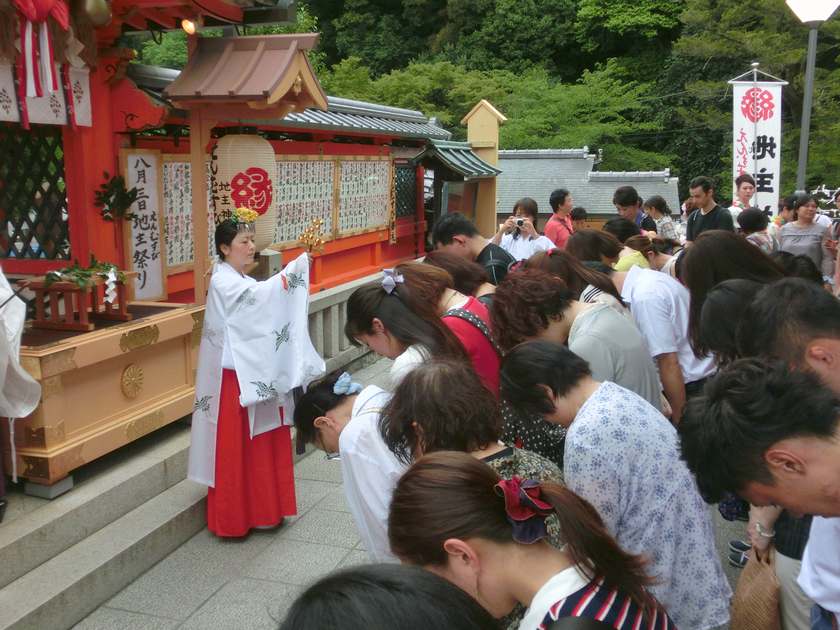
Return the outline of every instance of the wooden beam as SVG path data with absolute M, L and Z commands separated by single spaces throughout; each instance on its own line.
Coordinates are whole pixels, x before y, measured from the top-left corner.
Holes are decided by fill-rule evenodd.
M 228 4 L 222 0 L 190 0 L 190 4 L 195 10 L 201 14 L 212 16 L 222 20 L 226 20 L 232 23 L 242 23 L 243 19 L 242 8 Z
M 207 214 L 207 197 L 206 148 L 210 141 L 210 133 L 213 123 L 200 108 L 191 109 L 189 114 L 190 128 L 190 153 L 192 196 L 192 214 L 194 249 L 193 263 L 194 283 L 194 303 L 205 304 L 207 289 L 209 282 L 209 264 L 207 248 L 209 229 Z
M 138 12 L 149 21 L 157 24 L 166 29 L 174 29 L 179 28 L 179 23 L 174 18 L 169 16 L 158 10 L 142 8 Z
M 117 19 L 139 30 L 148 30 L 148 25 L 146 19 L 133 10 L 128 11 L 125 15 L 117 16 Z

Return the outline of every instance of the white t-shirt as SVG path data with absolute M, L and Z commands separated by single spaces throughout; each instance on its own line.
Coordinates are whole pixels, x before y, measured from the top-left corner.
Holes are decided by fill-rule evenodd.
M 519 630 L 538 630 L 542 624 L 551 607 L 556 603 L 575 593 L 586 586 L 590 581 L 578 570 L 577 566 L 572 566 L 554 575 L 537 591 L 519 626 Z
M 646 339 L 652 357 L 655 358 L 659 355 L 676 352 L 685 383 L 690 383 L 709 376 L 715 372 L 715 365 L 712 357 L 699 358 L 695 356 L 688 339 L 688 329 L 690 297 L 688 290 L 670 275 L 648 269 L 633 267 L 628 271 L 621 293 L 622 297 L 629 305 L 636 324 Z
M 430 354 L 428 350 L 421 344 L 412 344 L 405 351 L 395 358 L 389 370 L 389 377 L 391 390 L 395 389 L 407 374 L 420 365 L 429 360 Z
M 814 222 L 820 225 L 830 228 L 833 222 L 831 218 L 824 214 L 818 212 L 815 216 Z
M 827 518 L 815 516 L 812 521 L 809 538 L 803 555 L 798 584 L 809 598 L 824 609 L 834 614 L 840 623 L 840 518 Z
M 548 238 L 542 235 L 530 239 L 521 235 L 515 239 L 512 233 L 503 235 L 499 246 L 512 255 L 517 261 L 527 259 L 533 255 L 541 251 L 546 251 L 555 247 L 555 244 Z
M 395 485 L 406 468 L 386 446 L 379 430 L 379 421 L 382 410 L 391 395 L 377 386 L 368 386 L 360 392 L 353 406 L 351 418 L 339 435 L 339 445 L 344 491 L 352 515 L 368 554 L 372 562 L 399 562 L 390 552 L 387 533 L 387 523 L 391 499 Z

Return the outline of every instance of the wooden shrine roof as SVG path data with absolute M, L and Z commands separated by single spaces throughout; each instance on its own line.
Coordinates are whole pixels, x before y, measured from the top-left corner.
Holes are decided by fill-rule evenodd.
M 165 90 L 165 96 L 175 103 L 247 103 L 254 107 L 270 106 L 284 99 L 294 101 L 298 110 L 313 107 L 326 110 L 326 97 L 304 53 L 312 49 L 318 41 L 318 33 L 303 34 L 208 38 L 199 38 L 195 49 L 183 71 Z
M 296 11 L 294 0 L 110 0 L 113 17 L 112 24 L 103 28 L 116 33 L 123 31 L 154 31 L 179 29 L 181 19 L 199 20 L 205 26 L 280 24 L 290 25 L 295 23 Z

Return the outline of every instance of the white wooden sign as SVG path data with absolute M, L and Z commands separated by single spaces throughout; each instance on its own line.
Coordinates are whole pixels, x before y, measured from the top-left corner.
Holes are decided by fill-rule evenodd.
M 166 268 L 163 251 L 161 211 L 162 207 L 161 178 L 162 159 L 158 151 L 139 149 L 126 149 L 121 151 L 121 159 L 127 189 L 137 188 L 138 196 L 130 208 L 133 218 L 125 222 L 127 268 L 138 273 L 135 279 L 134 295 L 136 300 L 158 300 L 167 298 L 166 279 Z

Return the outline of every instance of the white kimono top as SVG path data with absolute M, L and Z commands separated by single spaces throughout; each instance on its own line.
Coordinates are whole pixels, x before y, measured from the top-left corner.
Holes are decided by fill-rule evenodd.
M 240 274 L 224 261 L 216 266 L 209 287 L 196 376 L 196 394 L 192 418 L 192 430 L 188 473 L 189 479 L 214 487 L 216 439 L 222 368 L 235 369 L 240 390 L 239 404 L 248 410 L 251 438 L 292 422 L 291 389 L 307 384 L 325 372 L 325 364 L 312 345 L 308 331 L 309 273 L 309 258 L 303 253 L 276 276 L 261 282 Z
M 10 437 L 12 470 L 12 480 L 17 481 L 16 455 L 14 435 L 14 419 L 29 416 L 40 403 L 41 387 L 22 367 L 19 362 L 19 349 L 24 326 L 26 305 L 19 297 L 13 297 L 0 311 L 0 387 L 0 417 L 8 417 Z M 0 305 L 15 293 L 4 275 L 0 270 Z
M 386 446 L 379 428 L 380 413 L 390 398 L 390 394 L 378 387 L 372 385 L 364 388 L 355 400 L 349 422 L 340 433 L 338 445 L 341 458 L 343 486 L 348 505 L 371 562 L 398 562 L 391 552 L 388 540 L 387 525 L 392 496 L 396 484 L 406 468 Z
M 22 418 L 31 414 L 40 402 L 41 387 L 19 364 L 19 352 L 25 317 L 26 305 L 19 297 L 13 297 L 0 311 L 0 320 L 2 324 L 0 331 L 0 417 Z M 0 270 L 0 304 L 9 298 L 14 292 L 4 274 Z

